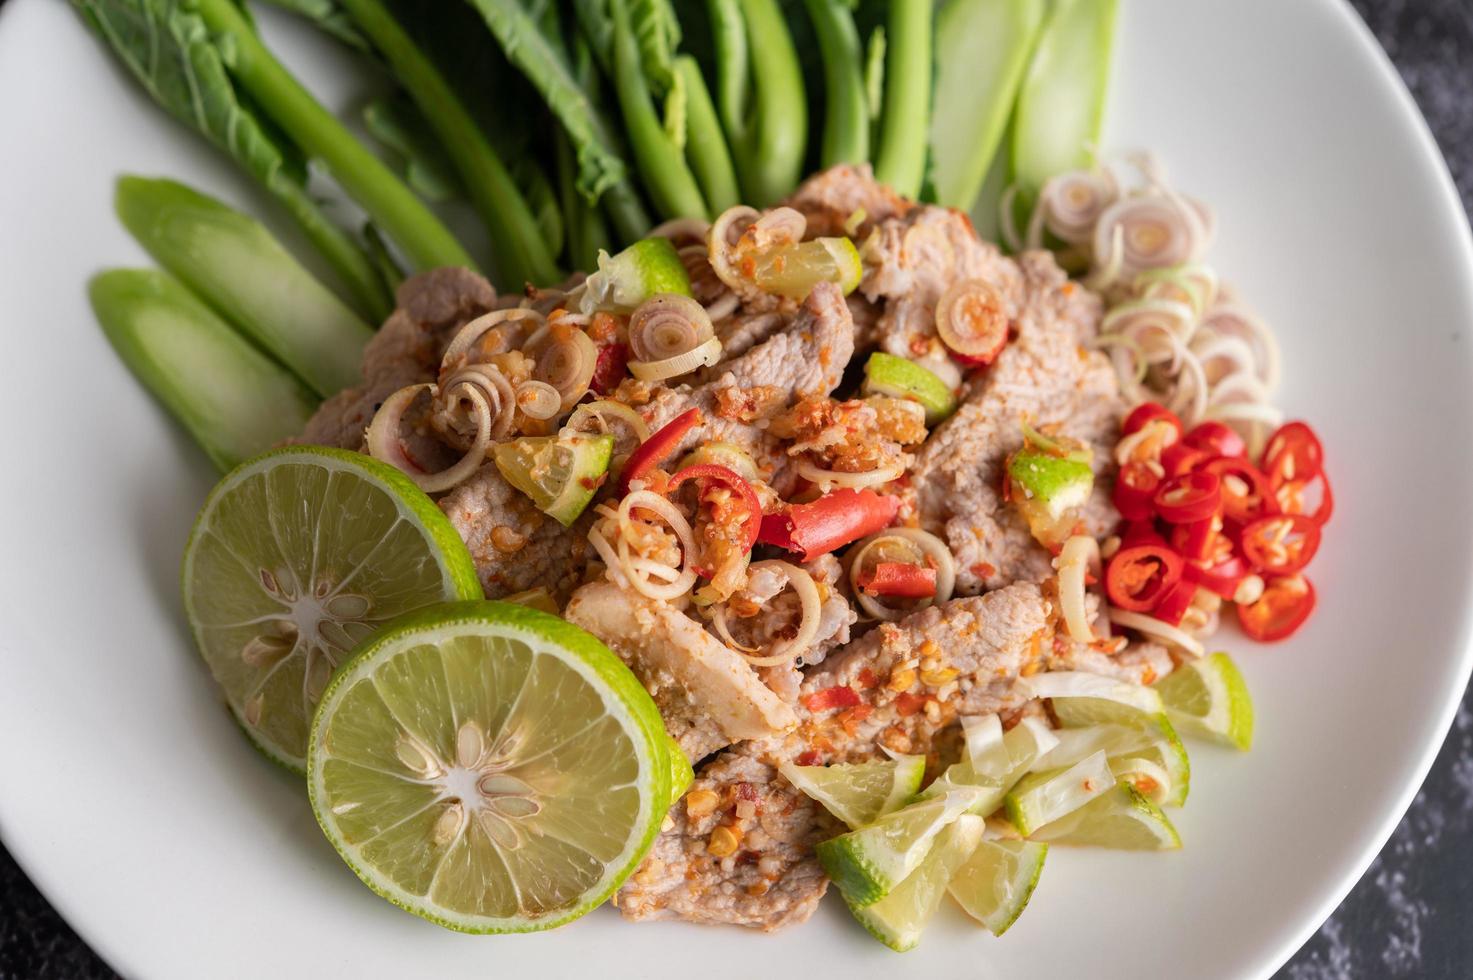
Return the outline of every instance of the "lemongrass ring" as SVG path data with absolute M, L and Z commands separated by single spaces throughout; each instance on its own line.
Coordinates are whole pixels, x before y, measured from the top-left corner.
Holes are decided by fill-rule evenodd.
M 534 376 L 557 390 L 561 398 L 561 410 L 566 411 L 572 408 L 588 389 L 597 365 L 598 353 L 597 347 L 584 331 L 575 326 L 558 323 L 545 326 L 534 334 L 523 347 L 523 352 L 534 361 Z
M 736 312 L 740 304 L 740 298 L 734 293 L 727 291 L 719 298 L 705 306 L 706 314 L 713 323 L 725 320 Z
M 689 296 L 674 294 L 659 294 L 645 301 L 632 313 L 628 326 L 630 352 L 633 360 L 644 362 L 660 362 L 686 353 L 715 337 L 712 322 L 704 307 Z
M 678 246 L 684 246 L 696 242 L 704 242 L 710 230 L 710 223 L 698 218 L 686 217 L 667 220 L 651 229 L 646 237 L 669 239 Z
M 762 251 L 785 245 L 795 244 L 803 240 L 807 227 L 807 219 L 802 213 L 791 207 L 780 206 L 764 212 L 743 234 L 741 245 Z
M 1100 576 L 1101 561 L 1098 543 L 1090 535 L 1074 535 L 1065 542 L 1058 559 L 1058 581 L 1061 609 L 1069 635 L 1076 642 L 1089 643 L 1097 639 L 1092 629 L 1085 602 L 1087 574 L 1093 574 L 1097 580 Z
M 447 346 L 441 360 L 442 371 L 458 363 L 472 346 L 491 330 L 505 323 L 516 323 L 524 329 L 528 325 L 542 326 L 544 319 L 540 313 L 530 309 L 515 307 L 490 312 L 475 318 L 459 329 Z M 500 353 L 513 347 L 512 338 L 508 337 L 495 350 L 487 353 Z
M 733 289 L 739 289 L 748 284 L 731 259 L 736 240 L 731 236 L 735 231 L 739 238 L 747 226 L 758 219 L 758 212 L 751 207 L 740 205 L 728 209 L 720 215 L 711 226 L 707 236 L 708 262 L 720 280 Z
M 1124 228 L 1116 227 L 1106 238 L 1102 262 L 1100 249 L 1101 241 L 1097 233 L 1092 250 L 1094 269 L 1084 281 L 1085 287 L 1102 292 L 1113 286 L 1120 277 L 1124 266 L 1125 254 Z
M 1162 330 L 1184 340 L 1190 337 L 1196 327 L 1197 317 L 1190 305 L 1173 299 L 1141 299 L 1120 304 L 1111 309 L 1102 320 L 1100 330 L 1105 333 L 1132 333 L 1150 328 Z
M 400 435 L 400 427 L 405 412 L 422 392 L 436 393 L 436 385 L 425 383 L 400 389 L 385 400 L 373 417 L 366 435 L 366 447 L 371 455 L 401 470 L 421 489 L 430 494 L 450 489 L 471 476 L 483 462 L 491 440 L 491 410 L 480 390 L 472 386 L 466 386 L 465 395 L 472 404 L 476 420 L 476 435 L 470 448 L 454 465 L 435 473 L 427 473 L 405 452 Z
M 710 619 L 718 635 L 728 647 L 746 654 L 755 654 L 759 652 L 760 648 L 745 645 L 736 640 L 731 634 L 727 620 L 726 603 L 718 603 L 710 607 Z
M 1205 648 L 1200 641 L 1181 630 L 1155 617 L 1110 606 L 1108 613 L 1109 618 L 1112 623 L 1132 629 L 1177 647 L 1195 658 L 1201 658 L 1205 653 Z
M 769 667 L 789 663 L 808 651 L 817 636 L 822 610 L 822 600 L 811 574 L 804 569 L 780 559 L 772 559 L 752 564 L 751 569 L 771 568 L 784 574 L 789 585 L 800 599 L 801 618 L 796 633 L 792 638 L 780 643 L 770 655 L 763 657 L 744 656 L 748 663 L 755 667 Z
M 855 490 L 889 483 L 903 475 L 906 469 L 906 460 L 899 460 L 871 471 L 859 472 L 840 472 L 819 467 L 806 458 L 799 460 L 795 468 L 799 476 L 816 485 L 824 493 L 838 486 Z
M 1121 199 L 1106 209 L 1096 225 L 1093 242 L 1096 256 L 1111 251 L 1118 233 L 1120 263 L 1117 275 L 1131 280 L 1142 270 L 1175 266 L 1198 260 L 1203 245 L 1201 224 L 1195 212 L 1162 193 L 1145 193 Z
M 713 337 L 691 350 L 678 356 L 659 361 L 629 361 L 627 366 L 633 376 L 641 381 L 662 381 L 682 376 L 700 368 L 712 366 L 720 360 L 722 345 L 718 338 Z
M 633 408 L 622 403 L 606 399 L 601 399 L 590 402 L 580 403 L 569 417 L 564 427 L 576 431 L 585 432 L 590 430 L 577 428 L 581 425 L 590 421 L 597 424 L 601 433 L 609 433 L 609 419 L 616 419 L 629 428 L 637 440 L 636 445 L 648 439 L 651 434 L 648 424 Z
M 936 591 L 934 597 L 921 600 L 912 608 L 923 608 L 929 604 L 947 602 L 954 593 L 956 577 L 956 563 L 950 548 L 936 535 L 918 528 L 897 527 L 880 531 L 863 540 L 851 551 L 852 557 L 849 562 L 849 576 L 857 600 L 867 613 L 877 619 L 887 620 L 898 618 L 897 611 L 865 594 L 858 584 L 858 577 L 863 573 L 863 560 L 868 552 L 888 540 L 898 540 L 916 548 L 920 554 L 936 572 Z
M 1117 183 L 1109 170 L 1077 170 L 1059 175 L 1045 182 L 1040 192 L 1040 210 L 1044 227 L 1058 239 L 1072 245 L 1084 245 L 1090 242 L 1093 230 L 1104 210 L 1120 195 Z
M 561 397 L 556 389 L 544 382 L 536 380 L 527 380 L 516 387 L 515 394 L 517 408 L 530 418 L 538 420 L 547 420 L 555 417 L 559 414 L 561 406 Z
M 1016 254 L 1023 251 L 1022 240 L 1017 227 L 1016 209 L 1020 186 L 1011 183 L 999 196 L 998 207 L 998 225 L 1004 241 L 1009 251 Z
M 1009 320 L 1003 295 L 995 285 L 983 279 L 970 279 L 953 284 L 940 296 L 935 309 L 935 325 L 942 341 L 951 351 L 964 356 L 988 357 L 996 353 L 1006 341 L 1009 329 Z
M 474 388 L 490 403 L 494 403 L 491 430 L 492 438 L 498 440 L 506 438 L 510 433 L 515 423 L 516 393 L 510 382 L 497 367 L 486 365 L 468 365 L 455 371 L 441 383 L 440 390 L 451 396 L 463 388 L 467 390 Z

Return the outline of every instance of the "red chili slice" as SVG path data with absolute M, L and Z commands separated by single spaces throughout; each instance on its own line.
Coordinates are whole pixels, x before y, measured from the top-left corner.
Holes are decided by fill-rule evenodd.
M 758 541 L 801 553 L 805 562 L 887 527 L 893 519 L 899 507 L 899 499 L 892 496 L 882 496 L 869 489 L 857 490 L 841 488 L 810 502 L 789 505 L 784 512 L 764 515 Z
M 1275 642 L 1286 638 L 1298 630 L 1314 611 L 1317 601 L 1315 590 L 1309 580 L 1302 574 L 1273 577 L 1267 580 L 1262 597 L 1250 604 L 1238 604 L 1236 608 L 1241 627 L 1250 638 L 1258 642 Z
M 903 562 L 878 562 L 872 570 L 859 576 L 857 583 L 860 589 L 868 595 L 915 599 L 935 597 L 937 585 L 937 574 L 936 569 Z
M 1220 479 L 1224 518 L 1234 522 L 1245 524 L 1279 510 L 1269 481 L 1258 469 L 1245 459 L 1219 457 L 1208 462 L 1202 467 L 1203 471 L 1217 475 Z
M 1144 428 L 1146 424 L 1156 419 L 1163 419 L 1175 427 L 1179 435 L 1183 430 L 1183 426 L 1178 416 L 1169 409 L 1157 403 L 1151 402 L 1145 402 L 1134 409 L 1127 415 L 1122 425 L 1122 435 L 1130 435 Z
M 656 467 L 673 453 L 687 433 L 700 422 L 700 409 L 691 409 L 673 419 L 654 433 L 630 454 L 621 474 L 618 488 L 620 496 L 628 493 L 630 483 L 639 479 Z
M 1161 454 L 1161 462 L 1168 478 L 1180 476 L 1198 470 L 1216 455 L 1208 450 L 1188 446 L 1179 442 L 1166 447 Z
M 1148 544 L 1122 548 L 1109 560 L 1105 575 L 1105 589 L 1111 603 L 1121 609 L 1139 612 L 1148 612 L 1155 608 L 1165 594 L 1180 580 L 1183 570 L 1182 557 L 1166 547 Z
M 1246 444 L 1242 436 L 1224 423 L 1212 419 L 1201 423 L 1184 436 L 1181 442 L 1190 447 L 1205 450 L 1216 456 L 1239 458 L 1246 456 Z
M 1154 512 L 1152 498 L 1162 479 L 1148 465 L 1138 462 L 1130 462 L 1122 466 L 1117 476 L 1111 499 L 1123 518 L 1131 521 L 1148 520 Z
M 1221 504 L 1221 490 L 1219 477 L 1211 473 L 1196 471 L 1173 477 L 1164 482 L 1157 490 L 1153 498 L 1156 509 L 1161 518 L 1171 523 L 1188 523 L 1206 520 L 1220 512 Z
M 1209 565 L 1201 563 L 1189 562 L 1184 571 L 1184 577 L 1226 599 L 1231 599 L 1235 596 L 1240 585 L 1250 572 L 1248 565 L 1241 555 L 1234 554 L 1219 563 Z
M 1240 544 L 1244 558 L 1254 570 L 1269 574 L 1286 575 L 1301 571 L 1311 561 L 1318 549 L 1321 538 L 1320 525 L 1309 516 L 1284 514 L 1264 517 L 1244 527 L 1240 537 Z
M 1304 422 L 1294 421 L 1286 424 L 1277 430 L 1269 439 L 1264 452 L 1261 469 L 1273 482 L 1300 482 L 1308 480 L 1323 468 L 1324 454 L 1321 442 L 1311 427 Z
M 1140 545 L 1154 545 L 1167 548 L 1167 542 L 1157 529 L 1154 521 L 1150 520 L 1128 521 L 1120 532 L 1122 549 Z
M 1319 525 L 1327 524 L 1334 510 L 1334 500 L 1330 482 L 1324 470 L 1320 470 L 1306 481 L 1281 481 L 1273 484 L 1272 499 L 1278 512 L 1288 514 L 1306 514 Z M 1309 510 L 1310 502 L 1314 502 L 1313 510 Z
M 803 706 L 812 712 L 818 712 L 841 708 L 846 708 L 859 705 L 861 700 L 857 692 L 846 686 L 835 686 L 822 689 L 801 699 Z
M 604 344 L 598 348 L 594 372 L 590 380 L 590 388 L 598 395 L 605 396 L 611 393 L 628 374 L 627 365 L 629 358 L 629 349 L 626 344 L 615 342 Z
M 700 464 L 683 468 L 672 477 L 667 487 L 667 493 L 673 492 L 680 484 L 690 479 L 719 481 L 732 488 L 741 499 L 748 513 L 744 528 L 747 538 L 743 550 L 750 551 L 758 539 L 763 519 L 761 503 L 755 491 L 747 481 L 729 468 L 714 464 Z
M 1223 523 L 1221 517 L 1215 514 L 1204 520 L 1174 525 L 1169 538 L 1171 546 L 1175 549 L 1186 559 L 1198 561 L 1211 561 L 1218 557 L 1219 548 L 1224 544 L 1222 537 Z M 1227 551 L 1231 552 L 1231 542 L 1226 542 Z
M 1152 612 L 1151 615 L 1174 627 L 1179 625 L 1196 594 L 1198 586 L 1184 576 L 1164 594 Z

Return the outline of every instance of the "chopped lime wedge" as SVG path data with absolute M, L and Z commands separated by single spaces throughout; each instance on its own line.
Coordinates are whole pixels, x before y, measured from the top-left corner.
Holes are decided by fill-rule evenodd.
M 1008 792 L 1004 801 L 1010 822 L 1025 836 L 1030 836 L 1040 827 L 1053 822 L 1078 809 L 1117 784 L 1104 752 L 1097 752 L 1067 769 L 1029 774 L 1023 778 Z
M 602 250 L 598 254 L 598 269 L 585 280 L 580 312 L 587 313 L 602 311 L 624 314 L 630 313 L 647 299 L 659 294 L 692 295 L 688 275 L 671 241 L 662 237 L 640 239 L 613 256 Z
M 337 673 L 322 700 L 311 733 L 308 774 L 311 803 L 322 829 L 354 872 L 375 892 L 411 912 L 451 929 L 477 933 L 538 931 L 566 923 L 603 902 L 643 858 L 659 830 L 671 798 L 672 751 L 654 702 L 626 666 L 591 635 L 552 616 L 514 604 L 480 601 L 437 606 L 398 620 L 369 642 Z
M 1168 717 L 1181 732 L 1245 750 L 1251 747 L 1254 719 L 1252 703 L 1245 681 L 1227 653 L 1217 652 L 1205 658 L 1186 662 L 1154 686 L 1164 703 Z
M 304 766 L 311 715 L 333 672 L 352 649 L 390 619 L 433 603 L 481 596 L 474 565 L 460 537 L 439 508 L 398 470 L 359 453 L 318 447 L 296 447 L 266 453 L 237 467 L 215 487 L 199 514 L 185 551 L 182 575 L 185 611 L 200 651 L 247 735 L 267 756 L 299 772 Z
M 571 525 L 591 500 L 609 466 L 614 442 L 613 436 L 584 434 L 565 430 L 554 436 L 524 437 L 497 444 L 494 450 L 495 465 L 507 481 L 530 498 L 538 508 L 565 526 Z
M 821 804 L 832 814 L 854 830 L 873 822 L 879 817 L 899 809 L 915 795 L 925 771 L 925 757 L 903 755 L 894 759 L 861 763 L 824 766 L 799 766 L 785 763 L 779 768 L 785 778 L 803 793 Z
M 947 889 L 963 909 L 996 936 L 1002 936 L 1022 913 L 1037 886 L 1048 850 L 1048 844 L 1031 841 L 983 840 L 953 876 Z
M 1150 727 L 1165 720 L 1165 708 L 1160 696 L 1155 689 L 1087 672 L 1068 671 L 1037 674 L 1021 682 L 1027 696 L 1051 699 L 1055 715 L 1065 728 L 1085 727 L 1097 724 L 1121 724 Z
M 916 803 L 881 818 L 868 826 L 818 844 L 816 853 L 824 869 L 853 906 L 866 906 L 880 900 L 919 866 L 939 833 L 974 804 L 980 795 L 980 790 L 958 789 L 941 798 Z
M 862 392 L 912 400 L 921 405 L 926 412 L 926 425 L 933 426 L 952 414 L 957 404 L 955 395 L 937 375 L 914 361 L 881 352 L 872 353 L 864 366 L 865 378 Z
M 1133 784 L 1155 803 L 1180 807 L 1185 801 L 1190 787 L 1190 764 L 1186 750 L 1174 732 L 1154 727 L 1117 724 L 1101 724 L 1086 728 L 1064 729 L 1056 732 L 1057 745 L 1037 760 L 1033 769 L 1050 770 L 1071 766 L 1097 752 L 1105 752 L 1117 777 L 1131 775 Z
M 1034 764 L 1037 759 L 1056 744 L 1057 738 L 1043 721 L 1032 717 L 1026 718 L 1004 735 L 995 715 L 978 720 L 964 719 L 967 743 L 967 758 L 953 764 L 926 788 L 919 798 L 926 799 L 938 797 L 957 789 L 971 787 L 982 791 L 970 812 L 985 815 L 991 813 L 1001 805 L 1007 792 Z
M 683 749 L 666 733 L 666 747 L 670 761 L 670 800 L 672 805 L 681 799 L 694 780 L 693 768 Z
M 862 280 L 863 268 L 858 251 L 849 238 L 819 238 L 814 240 L 767 249 L 756 256 L 752 276 L 757 286 L 765 291 L 799 300 L 805 299 L 817 283 L 825 281 L 836 283 L 845 295 L 854 291 Z
M 885 897 L 867 906 L 856 906 L 846 898 L 851 912 L 870 934 L 892 949 L 903 952 L 913 948 L 919 943 L 923 929 L 936 910 L 950 880 L 982 841 L 986 821 L 974 815 L 962 815 L 940 833 L 919 867 Z
M 1180 838 L 1165 813 L 1128 783 L 1122 781 L 1085 805 L 1031 834 L 1037 840 L 1057 843 L 1127 850 L 1170 850 L 1180 848 Z
M 1008 474 L 1015 487 L 1023 490 L 1023 498 L 1041 507 L 1050 518 L 1058 518 L 1066 512 L 1084 505 L 1089 499 L 1093 486 L 1094 474 L 1090 464 L 1040 451 L 1026 449 L 1015 454 L 1008 463 Z

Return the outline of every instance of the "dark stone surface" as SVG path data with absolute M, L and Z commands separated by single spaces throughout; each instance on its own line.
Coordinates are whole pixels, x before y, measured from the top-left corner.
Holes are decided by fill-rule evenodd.
M 1473 703 L 1465 702 L 1454 728 L 1421 792 L 1390 842 L 1337 912 L 1278 975 L 1286 980 L 1348 980 L 1352 978 L 1408 977 L 1459 980 L 1473 974 L 1473 930 L 1468 927 L 1465 911 L 1473 906 Z M 1473 3 L 1468 0 L 1352 0 L 1399 68 L 1443 149 L 1467 207 L 1473 204 Z M 87 980 L 116 976 L 76 935 L 29 882 L 7 853 L 0 847 L 0 980 Z

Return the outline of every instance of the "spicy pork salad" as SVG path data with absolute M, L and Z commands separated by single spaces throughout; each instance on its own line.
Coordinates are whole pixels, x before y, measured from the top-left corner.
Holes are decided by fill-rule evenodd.
M 1167 811 L 1188 802 L 1192 740 L 1247 750 L 1254 718 L 1243 676 L 1215 639 L 1226 618 L 1251 642 L 1281 641 L 1305 625 L 1317 601 L 1305 572 L 1333 510 L 1323 450 L 1310 425 L 1283 419 L 1271 399 L 1281 371 L 1274 335 L 1208 262 L 1216 215 L 1176 189 L 1150 154 L 1095 158 L 1115 12 L 1111 0 L 807 3 L 797 12 L 769 2 L 525 4 L 478 0 L 431 14 L 379 0 L 302 5 L 326 31 L 368 53 L 403 89 L 367 106 L 365 124 L 403 167 L 396 173 L 295 82 L 233 0 L 76 0 L 89 22 L 158 100 L 263 182 L 332 272 L 319 278 L 257 221 L 174 180 L 122 178 L 118 216 L 164 270 L 110 270 L 90 284 L 95 312 L 120 355 L 226 474 L 204 504 L 184 552 L 184 606 L 199 649 L 244 733 L 267 756 L 304 776 L 323 833 L 365 884 L 395 904 L 449 928 L 483 933 L 550 929 L 609 901 L 629 920 L 672 919 L 772 930 L 806 921 L 832 884 L 863 928 L 895 950 L 912 948 L 945 896 L 996 936 L 1023 912 L 1055 844 L 1168 851 L 1182 845 Z M 489 231 L 492 282 L 425 202 L 468 201 Z M 369 216 L 364 236 L 341 227 L 306 189 L 302 160 L 324 167 Z M 511 125 L 474 99 L 467 71 L 524 100 L 548 132 Z M 979 195 L 998 147 L 1009 188 L 993 201 Z M 1002 242 L 984 241 L 967 212 L 996 208 Z M 686 54 L 681 27 L 711 45 Z

